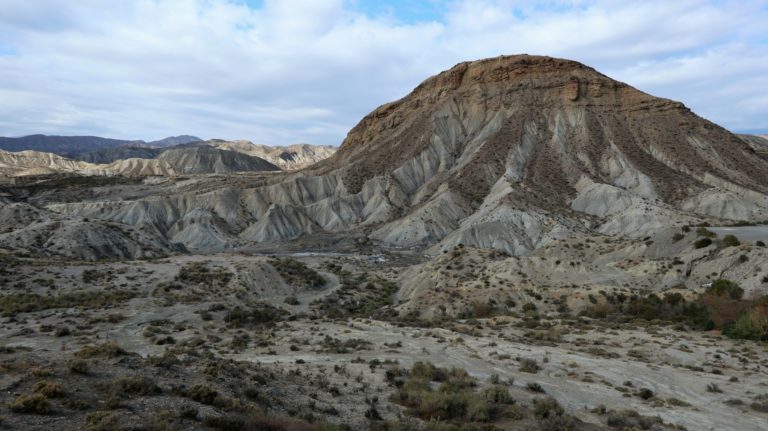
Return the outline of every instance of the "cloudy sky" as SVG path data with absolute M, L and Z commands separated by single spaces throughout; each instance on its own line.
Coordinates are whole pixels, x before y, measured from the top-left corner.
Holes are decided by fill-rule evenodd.
M 18 136 L 35 133 L 74 135 L 89 134 L 119 138 L 151 140 L 178 134 L 191 134 L 204 138 L 247 139 L 260 143 L 280 145 L 301 142 L 337 145 L 361 117 L 381 104 L 403 96 L 425 78 L 464 60 L 516 53 L 542 54 L 577 60 L 652 94 L 682 101 L 700 115 L 735 131 L 768 132 L 768 0 L 714 1 L 697 0 L 653 1 L 575 0 L 569 1 L 467 0 L 33 0 L 0 0 L 0 136 Z

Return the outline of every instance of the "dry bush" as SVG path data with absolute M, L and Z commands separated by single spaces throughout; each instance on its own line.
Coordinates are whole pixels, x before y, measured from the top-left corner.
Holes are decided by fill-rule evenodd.
M 54 398 L 59 397 L 65 395 L 61 385 L 57 383 L 45 381 L 40 381 L 35 384 L 34 389 L 35 392 L 40 394 L 47 398 Z
M 96 357 L 109 358 L 113 358 L 127 354 L 128 353 L 113 341 L 110 341 L 94 346 L 85 346 L 74 355 L 79 358 L 92 358 Z
M 11 403 L 9 407 L 11 411 L 19 413 L 48 414 L 51 410 L 51 405 L 47 398 L 43 395 L 38 393 L 28 394 L 22 395 L 15 399 L 13 403 Z

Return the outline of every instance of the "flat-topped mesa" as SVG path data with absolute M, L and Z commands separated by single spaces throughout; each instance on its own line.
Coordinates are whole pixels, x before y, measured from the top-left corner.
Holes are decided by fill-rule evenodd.
M 578 84 L 576 88 L 585 86 L 591 81 L 599 86 L 605 82 L 609 82 L 622 85 L 599 73 L 593 69 L 575 61 L 541 56 L 519 55 L 504 56 L 468 62 L 462 62 L 452 68 L 426 80 L 415 89 L 413 95 L 423 92 L 430 93 L 439 93 L 443 91 L 454 90 L 478 84 L 501 84 L 508 87 L 565 88 L 569 91 L 573 89 L 571 84 Z
M 364 117 L 358 125 L 352 129 L 342 145 L 342 150 L 354 143 L 358 133 L 377 120 L 391 119 L 384 123 L 392 126 L 398 124 L 398 115 L 405 109 L 413 109 L 437 103 L 449 96 L 466 95 L 482 86 L 487 90 L 482 95 L 489 101 L 496 99 L 503 103 L 505 99 L 503 95 L 518 91 L 533 91 L 539 94 L 536 102 L 580 101 L 584 104 L 594 103 L 631 106 L 637 109 L 687 109 L 682 103 L 648 95 L 624 83 L 614 80 L 579 62 L 543 56 L 535 56 L 523 54 L 463 62 L 424 81 L 409 94 L 401 99 L 383 105 Z
M 478 172 L 455 172 L 454 185 L 458 178 L 473 177 L 478 191 L 487 192 L 505 169 L 507 155 L 518 154 L 526 126 L 535 132 L 536 149 L 557 140 L 561 148 L 552 148 L 558 155 L 557 159 L 547 158 L 556 167 L 555 177 L 562 178 L 558 186 L 573 186 L 583 174 L 601 180 L 600 159 L 608 149 L 618 148 L 633 166 L 660 183 L 657 190 L 668 197 L 682 197 L 694 185 L 689 182 L 691 175 L 701 181 L 706 172 L 744 187 L 765 190 L 768 183 L 768 174 L 744 153 L 750 149 L 745 143 L 724 129 L 695 115 L 681 103 L 652 96 L 606 76 L 576 61 L 537 56 L 515 55 L 461 63 L 426 80 L 404 98 L 377 108 L 352 129 L 335 155 L 317 167 L 315 172 L 322 174 L 338 169 L 344 170 L 343 180 L 349 192 L 355 193 L 371 178 L 389 173 L 423 153 L 437 142 L 450 146 L 444 150 L 455 154 L 452 164 L 468 154 L 462 154 L 478 137 L 484 140 L 485 159 L 469 163 L 487 174 L 485 178 L 477 178 Z M 536 172 L 529 160 L 519 160 L 529 175 Z M 733 172 L 737 164 L 740 172 Z

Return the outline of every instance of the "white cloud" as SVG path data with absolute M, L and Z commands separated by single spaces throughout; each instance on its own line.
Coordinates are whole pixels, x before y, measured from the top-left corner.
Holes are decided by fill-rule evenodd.
M 440 2 L 444 13 L 429 20 L 397 20 L 397 14 L 366 15 L 357 1 L 327 0 L 266 0 L 260 9 L 251 9 L 242 2 L 222 0 L 141 0 L 118 2 L 103 0 L 39 0 L 26 2 L 0 0 L 0 135 L 12 136 L 32 133 L 97 134 L 115 137 L 153 139 L 184 132 L 204 137 L 243 138 L 274 145 L 303 141 L 338 145 L 348 129 L 377 105 L 401 97 L 425 78 L 461 61 L 502 54 L 527 53 L 573 58 L 650 93 L 683 101 L 703 116 L 734 129 L 768 129 L 765 89 L 768 70 L 768 13 L 764 1 L 712 2 L 701 0 L 626 2 L 606 0 L 532 3 L 508 0 L 465 0 Z

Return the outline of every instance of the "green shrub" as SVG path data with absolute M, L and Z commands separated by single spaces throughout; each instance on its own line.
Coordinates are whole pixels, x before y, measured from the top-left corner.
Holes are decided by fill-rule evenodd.
M 669 398 L 666 400 L 669 405 L 676 407 L 689 407 L 692 405 L 691 404 L 685 401 L 675 398 Z
M 237 416 L 207 416 L 203 418 L 203 424 L 210 429 L 224 431 L 237 431 L 249 429 L 246 424 L 245 419 Z
M 768 319 L 767 315 L 762 307 L 758 307 L 742 314 L 737 321 L 723 329 L 724 334 L 732 338 L 739 339 L 759 340 L 768 341 Z
M 419 361 L 414 364 L 410 372 L 411 377 L 421 379 L 428 381 L 445 381 L 447 378 L 447 373 L 445 369 L 438 368 L 433 363 Z
M 301 288 L 310 288 L 315 289 L 323 287 L 327 282 L 319 273 L 302 262 L 292 258 L 277 258 L 268 261 L 278 272 L 288 285 Z
M 536 374 L 542 368 L 538 364 L 536 360 L 528 358 L 524 358 L 520 360 L 520 364 L 519 371 L 529 373 Z
M 715 327 L 722 329 L 724 334 L 729 337 L 739 339 L 768 340 L 768 296 L 756 299 L 743 299 L 744 291 L 739 285 L 727 279 L 717 279 L 698 300 L 707 310 Z
M 69 371 L 75 374 L 87 375 L 89 372 L 89 367 L 87 362 L 83 360 L 73 360 L 68 363 L 68 367 Z
M 696 233 L 700 236 L 707 238 L 715 237 L 717 233 L 710 231 L 703 226 L 701 226 L 697 228 Z
M 695 302 L 689 302 L 679 293 L 667 293 L 662 298 L 655 294 L 650 294 L 644 297 L 634 295 L 628 298 L 623 295 L 607 296 L 608 302 L 596 304 L 586 308 L 581 314 L 595 319 L 603 319 L 621 322 L 627 322 L 634 319 L 653 320 L 663 320 L 669 322 L 685 323 L 695 329 L 704 330 L 714 329 L 714 323 L 709 309 L 706 304 Z
M 482 393 L 483 398 L 489 402 L 496 404 L 508 404 L 510 405 L 515 403 L 515 401 L 512 397 L 507 388 L 501 385 L 494 385 L 485 389 Z
M 285 298 L 284 303 L 288 304 L 289 305 L 300 305 L 300 302 L 296 296 L 289 296 Z
M 113 413 L 106 411 L 97 411 L 91 413 L 86 416 L 85 425 L 85 431 L 106 431 L 118 429 L 118 419 Z
M 453 392 L 448 393 L 441 392 L 426 391 L 420 395 L 418 405 L 414 406 L 414 411 L 419 418 L 426 419 L 455 419 L 464 417 L 467 413 L 468 403 L 467 397 L 462 394 Z
M 364 350 L 369 350 L 371 347 L 371 342 L 363 339 L 357 338 L 342 340 L 326 335 L 322 342 L 322 346 L 319 350 L 319 352 L 342 354 Z
M 218 288 L 226 286 L 233 277 L 232 272 L 220 267 L 209 268 L 205 262 L 192 262 L 181 268 L 175 279 L 177 281 L 187 285 L 201 285 L 213 288 Z
M 127 377 L 119 379 L 114 382 L 115 390 L 121 394 L 142 395 L 146 396 L 158 394 L 162 391 L 160 389 L 153 379 L 145 376 L 135 376 L 133 377 Z
M 711 286 L 707 288 L 706 293 L 713 294 L 719 296 L 726 296 L 732 299 L 737 300 L 742 298 L 744 291 L 738 284 L 732 281 L 725 279 L 720 278 L 714 281 Z
M 187 391 L 186 396 L 191 399 L 199 402 L 205 404 L 211 405 L 215 403 L 218 397 L 218 392 L 214 389 L 204 384 L 195 385 Z
M 614 305 L 607 303 L 599 303 L 597 304 L 588 306 L 581 314 L 594 319 L 603 319 L 615 313 L 616 309 Z
M 723 239 L 723 243 L 725 247 L 732 247 L 739 246 L 740 242 L 736 236 L 732 235 L 728 234 L 730 235 L 726 235 Z
M 470 397 L 468 400 L 466 410 L 466 419 L 475 422 L 488 422 L 494 418 L 496 410 L 494 406 L 482 398 L 476 397 Z
M 694 246 L 697 250 L 698 249 L 704 248 L 712 244 L 712 240 L 709 238 L 702 238 L 694 242 Z
M 768 400 L 763 399 L 759 399 L 754 402 L 750 404 L 750 408 L 755 411 L 763 413 L 768 413 Z
M 397 284 L 385 279 L 377 277 L 369 281 L 367 272 L 355 274 L 342 270 L 339 265 L 330 264 L 325 267 L 338 276 L 342 286 L 334 292 L 312 303 L 312 309 L 329 318 L 362 317 L 369 317 L 380 318 L 391 317 L 384 314 L 382 308 L 392 304 L 393 297 L 399 288 Z
M 63 401 L 63 405 L 73 410 L 78 410 L 83 411 L 92 409 L 91 403 L 86 400 L 80 399 L 70 399 Z
M 653 391 L 647 388 L 643 388 L 638 391 L 636 395 L 644 400 L 652 399 L 655 395 Z
M 54 296 L 46 296 L 29 293 L 24 293 L 12 294 L 0 296 L 0 314 L 7 316 L 11 316 L 18 313 L 38 311 L 50 309 L 79 307 L 84 308 L 99 308 L 116 305 L 134 297 L 135 293 L 124 291 L 82 291 Z
M 245 308 L 237 306 L 227 312 L 224 319 L 227 326 L 237 328 L 246 326 L 248 327 L 269 324 L 282 320 L 286 313 L 285 311 L 265 303 L 257 303 Z
M 429 363 L 417 362 L 412 368 L 407 379 L 396 394 L 392 396 L 392 400 L 408 408 L 409 413 L 422 419 L 432 421 L 436 425 L 442 425 L 442 421 L 450 421 L 457 424 L 468 422 L 490 422 L 504 415 L 505 411 L 513 408 L 514 401 L 505 387 L 495 385 L 477 393 L 473 388 L 478 384 L 465 370 L 455 368 L 451 369 L 439 368 Z M 432 382 L 442 382 L 436 389 Z
M 83 283 L 93 283 L 102 280 L 110 278 L 110 274 L 93 269 L 87 269 L 82 272 L 81 277 Z
M 708 383 L 706 387 L 706 391 L 712 393 L 721 393 L 723 392 L 716 383 Z
M 539 398 L 534 400 L 534 414 L 537 418 L 542 419 L 550 418 L 550 417 L 563 415 L 564 411 L 562 407 L 554 398 L 550 397 L 546 397 L 544 398 Z

